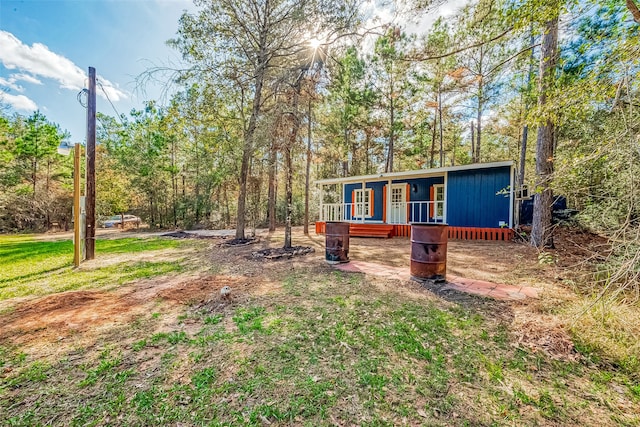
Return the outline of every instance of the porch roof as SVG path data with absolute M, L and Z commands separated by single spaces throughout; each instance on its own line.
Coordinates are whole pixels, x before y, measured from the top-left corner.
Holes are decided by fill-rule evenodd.
M 340 184 L 345 183 L 377 181 L 392 179 L 407 179 L 434 176 L 438 176 L 448 172 L 467 170 L 492 168 L 509 166 L 512 167 L 514 163 L 512 160 L 507 161 L 486 163 L 477 163 L 464 165 L 438 168 L 399 172 L 382 173 L 378 174 L 357 176 L 316 180 L 314 184 L 321 185 Z

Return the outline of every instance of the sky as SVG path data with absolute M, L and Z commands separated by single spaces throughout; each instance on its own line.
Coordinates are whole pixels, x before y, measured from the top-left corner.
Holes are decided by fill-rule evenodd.
M 191 0 L 0 0 L 0 85 L 4 90 L 0 95 L 0 102 L 10 106 L 11 110 L 27 116 L 38 110 L 71 134 L 70 142 L 84 142 L 86 130 L 86 111 L 77 101 L 77 94 L 85 86 L 89 66 L 96 68 L 100 85 L 97 89 L 97 111 L 114 116 L 117 112 L 127 114 L 132 108 L 141 109 L 145 100 L 156 99 L 161 95 L 162 85 L 148 85 L 142 88 L 136 86 L 136 77 L 152 66 L 179 62 L 178 52 L 167 46 L 165 42 L 176 35 L 179 19 L 184 10 L 194 10 Z
M 191 0 L 0 0 L 0 90 L 0 103 L 23 115 L 29 115 L 38 109 L 51 121 L 70 133 L 69 143 L 84 142 L 86 138 L 86 110 L 78 103 L 77 95 L 85 86 L 88 66 L 96 68 L 99 84 L 97 91 L 97 111 L 108 115 L 127 114 L 133 109 L 142 109 L 146 100 L 158 100 L 163 92 L 163 85 L 151 83 L 143 87 L 136 86 L 136 77 L 151 67 L 180 63 L 178 52 L 167 46 L 166 41 L 176 35 L 179 19 L 184 11 L 196 11 Z M 418 31 L 424 31 L 440 15 L 451 15 L 466 0 L 448 0 L 438 9 L 430 12 L 417 24 L 408 24 Z M 383 21 L 391 19 L 373 3 L 372 15 Z

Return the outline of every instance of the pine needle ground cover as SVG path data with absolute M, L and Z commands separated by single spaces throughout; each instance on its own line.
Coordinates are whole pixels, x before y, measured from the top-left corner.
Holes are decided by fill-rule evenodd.
M 550 316 L 550 310 L 521 303 L 505 303 L 452 293 L 436 295 L 416 284 L 333 271 L 318 254 L 292 261 L 270 262 L 250 260 L 251 249 L 199 245 L 188 248 L 192 262 L 184 264 L 180 273 L 139 279 L 117 286 L 118 279 L 97 289 L 75 290 L 17 302 L 13 310 L 0 315 L 0 414 L 5 425 L 372 425 L 637 425 L 640 421 L 640 384 L 631 371 L 595 362 L 582 347 L 533 345 L 541 326 L 529 325 L 525 332 L 520 326 L 538 316 Z M 482 251 L 466 244 L 452 244 L 449 269 L 463 269 L 472 258 L 481 263 Z M 516 264 L 524 278 L 536 264 L 523 261 L 516 246 L 501 249 L 498 243 L 491 250 L 506 250 L 504 271 Z M 393 242 L 383 254 L 395 263 L 405 262 L 401 243 Z M 356 243 L 353 256 L 377 253 L 372 242 Z M 568 333 L 549 328 L 545 337 L 563 343 Z M 487 266 L 507 281 L 521 278 L 505 275 L 499 264 Z M 297 237 L 299 242 L 321 247 L 321 239 Z M 230 298 L 220 298 L 219 288 L 230 285 Z M 263 244 L 279 245 L 278 239 Z

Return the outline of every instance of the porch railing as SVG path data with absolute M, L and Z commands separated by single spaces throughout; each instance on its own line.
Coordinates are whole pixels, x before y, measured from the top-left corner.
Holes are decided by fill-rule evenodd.
M 412 222 L 437 223 L 444 221 L 445 201 L 412 201 L 410 202 L 399 202 L 391 203 L 391 209 L 387 212 L 386 219 L 386 223 L 391 224 L 408 224 Z M 322 204 L 320 211 L 320 221 L 330 221 L 363 222 L 374 220 L 369 217 L 364 217 L 360 214 L 365 211 L 365 203 L 332 203 L 330 204 Z M 380 218 L 380 214 L 375 216 Z
M 365 203 L 333 203 L 331 204 L 323 204 L 320 211 L 320 221 L 336 221 L 359 222 L 364 222 L 367 218 L 359 214 L 365 211 Z

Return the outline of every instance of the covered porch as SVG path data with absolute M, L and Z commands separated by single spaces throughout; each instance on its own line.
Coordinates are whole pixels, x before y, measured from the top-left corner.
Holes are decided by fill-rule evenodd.
M 320 188 L 320 221 L 341 221 L 357 223 L 408 224 L 412 222 L 426 222 L 437 223 L 446 222 L 447 205 L 446 200 L 446 175 L 437 175 L 428 177 L 380 180 L 381 176 L 371 177 L 357 177 L 318 181 Z M 359 178 L 358 182 L 354 182 L 352 178 Z
M 316 181 L 320 191 L 319 217 L 316 226 L 316 233 L 324 233 L 326 222 L 334 221 L 349 222 L 352 236 L 389 237 L 409 237 L 411 223 L 446 223 L 450 225 L 450 238 L 500 240 L 508 240 L 512 234 L 510 229 L 512 220 L 511 208 L 512 198 L 510 188 L 513 162 L 498 162 L 431 169 L 329 179 Z M 506 196 L 498 194 L 508 188 Z
M 380 237 L 409 236 L 411 223 L 417 222 L 426 223 L 445 223 L 447 214 L 446 190 L 447 180 L 446 173 L 430 173 L 426 171 L 407 172 L 323 180 L 317 182 L 320 187 L 319 221 L 316 225 L 316 232 L 324 233 L 324 224 L 329 221 L 341 221 L 351 223 L 351 235 L 370 236 Z

